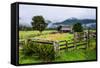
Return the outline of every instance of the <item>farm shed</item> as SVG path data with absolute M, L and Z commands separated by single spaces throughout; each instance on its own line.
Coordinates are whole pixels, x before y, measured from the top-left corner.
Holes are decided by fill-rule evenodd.
M 72 26 L 68 25 L 61 25 L 60 32 L 72 32 Z

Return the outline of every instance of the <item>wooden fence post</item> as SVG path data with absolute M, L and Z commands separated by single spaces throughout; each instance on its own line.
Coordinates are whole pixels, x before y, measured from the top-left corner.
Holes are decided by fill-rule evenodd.
M 75 49 L 76 49 L 76 45 L 77 37 L 76 39 L 77 34 L 78 33 L 74 32 L 74 44 L 73 44 Z
M 66 51 L 68 51 L 68 43 L 65 39 L 66 45 Z
M 86 49 L 88 49 L 89 45 L 89 37 L 90 31 L 89 33 L 89 29 L 88 27 L 88 31 L 87 35 L 88 33 L 87 38 L 87 45 Z
M 54 49 L 55 53 L 55 56 L 56 58 L 59 53 L 59 46 L 58 42 L 53 42 Z

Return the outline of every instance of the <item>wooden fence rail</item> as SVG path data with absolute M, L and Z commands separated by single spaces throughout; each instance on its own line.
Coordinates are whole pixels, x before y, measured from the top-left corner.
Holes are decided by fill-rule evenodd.
M 83 37 L 83 41 L 82 39 L 81 42 L 77 41 L 74 41 L 74 38 L 72 42 L 69 42 L 65 40 L 56 41 L 52 41 L 44 39 L 39 39 L 31 38 L 32 42 L 35 42 L 43 44 L 50 44 L 54 46 L 54 51 L 56 52 L 60 52 L 58 51 L 62 50 L 66 49 L 67 50 L 71 48 L 78 49 L 76 48 L 80 46 L 84 46 L 84 48 L 82 47 L 82 49 L 85 49 L 88 48 L 89 43 L 88 45 L 89 42 L 87 41 L 92 38 L 86 37 L 84 37 Z M 20 45 L 24 44 L 26 40 L 22 39 L 24 40 L 19 40 L 19 45 Z M 86 39 L 84 41 L 84 38 Z M 62 43 L 62 44 L 61 45 L 61 43 Z M 70 45 L 71 45 L 71 46 L 70 47 Z
M 69 42 L 65 40 L 58 41 L 54 42 L 56 41 L 48 41 L 50 42 L 46 41 L 40 41 L 32 40 L 32 42 L 34 42 L 44 44 L 49 44 L 54 46 L 54 49 L 56 52 L 60 50 L 67 49 L 68 50 L 70 48 L 74 48 L 75 46 L 74 47 L 74 42 L 67 43 Z M 86 42 L 82 43 L 76 42 L 77 44 L 76 46 L 86 45 L 87 43 Z M 19 45 L 23 45 L 22 44 L 24 45 L 25 40 L 21 40 L 20 42 L 19 40 Z M 62 44 L 60 44 L 61 42 Z M 62 42 L 63 42 L 64 43 L 62 43 Z M 78 44 L 78 43 L 79 43 L 80 44 Z M 72 46 L 69 46 L 70 45 Z

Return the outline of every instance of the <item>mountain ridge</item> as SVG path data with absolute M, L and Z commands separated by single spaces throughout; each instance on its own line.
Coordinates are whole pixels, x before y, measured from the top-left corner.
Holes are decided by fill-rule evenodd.
M 79 22 L 79 23 L 84 24 L 95 23 L 97 21 L 94 19 L 83 19 L 71 18 L 72 19 L 67 19 L 63 21 L 58 23 L 54 23 L 53 25 L 61 24 L 68 25 L 72 25 Z

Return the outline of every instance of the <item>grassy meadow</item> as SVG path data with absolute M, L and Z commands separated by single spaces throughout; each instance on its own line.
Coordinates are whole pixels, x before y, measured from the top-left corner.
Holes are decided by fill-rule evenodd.
M 96 47 L 96 43 L 95 39 L 91 39 L 90 42 L 90 46 L 87 50 L 79 49 L 75 49 L 74 51 L 74 49 L 70 51 L 66 52 L 66 50 L 62 50 L 59 52 L 59 56 L 55 58 L 52 62 L 67 61 L 73 61 L 88 60 L 96 60 L 96 49 L 95 51 Z M 40 32 L 38 31 L 19 31 L 19 40 L 31 38 L 40 38 L 52 41 L 56 41 L 65 40 L 69 42 L 72 42 L 74 37 L 74 35 L 73 34 L 68 32 L 66 33 L 51 33 L 56 31 L 55 30 L 47 30 L 43 31 L 40 35 Z M 44 61 L 40 59 L 36 56 L 34 54 L 32 55 L 25 56 L 22 52 L 21 48 L 20 50 L 19 48 L 19 64 L 25 64 L 36 63 L 40 63 L 44 62 Z M 67 45 L 70 46 L 72 45 Z

